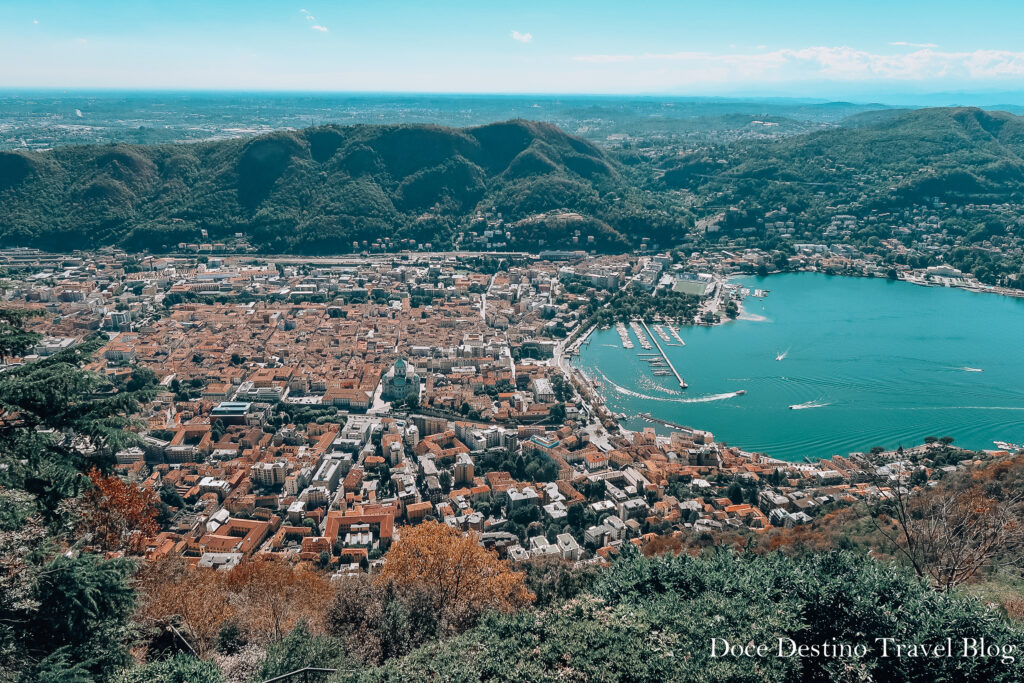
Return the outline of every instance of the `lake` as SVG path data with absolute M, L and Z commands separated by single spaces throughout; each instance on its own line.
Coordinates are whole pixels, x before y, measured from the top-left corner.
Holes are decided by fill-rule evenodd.
M 1024 442 L 1024 299 L 876 279 L 797 273 L 737 279 L 745 288 L 771 290 L 765 299 L 746 297 L 744 314 L 764 319 L 742 319 L 713 327 L 685 327 L 679 332 L 686 346 L 669 346 L 657 339 L 690 388 L 681 391 L 674 377 L 656 377 L 641 354 L 657 352 L 642 350 L 630 331 L 635 349 L 623 349 L 615 328 L 596 331 L 573 362 L 601 384 L 600 390 L 612 412 L 627 414 L 622 425 L 635 431 L 652 425 L 637 416 L 641 411 L 665 420 L 713 432 L 717 441 L 789 460 L 825 457 L 879 447 L 919 444 L 926 436 L 953 436 L 957 444 L 969 448 L 993 448 L 993 440 Z

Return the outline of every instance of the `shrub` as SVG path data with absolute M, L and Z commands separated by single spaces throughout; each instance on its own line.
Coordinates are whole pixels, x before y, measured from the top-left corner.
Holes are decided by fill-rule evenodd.
M 144 665 L 123 671 L 117 679 L 117 683 L 223 683 L 224 679 L 220 672 L 213 663 L 185 654 L 178 654 L 171 658 L 150 662 Z

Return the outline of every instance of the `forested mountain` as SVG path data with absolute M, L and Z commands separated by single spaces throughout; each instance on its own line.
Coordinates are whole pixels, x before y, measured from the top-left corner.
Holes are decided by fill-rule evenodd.
M 798 205 L 812 203 L 814 195 L 860 201 L 863 206 L 898 208 L 933 197 L 952 202 L 988 202 L 1020 199 L 1024 194 L 1024 117 L 972 108 L 946 108 L 905 111 L 887 110 L 857 114 L 845 120 L 842 126 L 802 136 L 732 146 L 716 155 L 694 154 L 667 166 L 663 180 L 665 187 L 689 189 L 701 193 L 733 188 L 738 199 L 780 201 Z
M 353 251 L 353 242 L 412 239 L 418 242 L 447 242 L 455 226 L 470 221 L 478 207 L 494 207 L 510 222 L 565 208 L 582 215 L 573 222 L 550 221 L 546 227 L 551 244 L 564 242 L 552 229 L 577 230 L 594 236 L 597 248 L 625 247 L 628 241 L 601 218 L 612 216 L 600 198 L 624 185 L 615 164 L 592 144 L 567 135 L 549 124 L 514 121 L 458 130 L 426 125 L 319 127 L 293 132 L 279 132 L 251 139 L 180 145 L 122 145 L 65 147 L 43 153 L 0 153 L 0 235 L 5 244 L 27 244 L 56 250 L 116 243 L 130 249 L 163 249 L 198 238 L 204 228 L 213 241 L 243 233 L 262 249 L 278 252 L 333 253 Z
M 518 120 L 460 129 L 427 125 L 323 126 L 244 139 L 189 144 L 69 146 L 45 152 L 0 152 L 0 243 L 58 250 L 114 244 L 133 250 L 164 251 L 182 242 L 231 240 L 240 234 L 262 252 L 343 253 L 369 248 L 409 248 L 428 243 L 446 249 L 473 232 L 496 231 L 485 242 L 517 250 L 576 247 L 612 252 L 636 247 L 644 238 L 658 247 L 741 239 L 736 245 L 779 250 L 787 245 L 769 230 L 781 210 L 793 222 L 792 241 L 838 241 L 862 247 L 895 236 L 912 248 L 923 220 L 942 227 L 949 250 L 981 248 L 980 252 L 949 254 L 955 264 L 1000 275 L 1017 271 L 1000 253 L 1014 253 L 1022 231 L 1017 208 L 1024 200 L 1024 117 L 970 108 L 865 111 L 818 132 L 690 148 L 649 140 L 629 140 L 614 149 L 602 149 L 548 124 Z M 844 214 L 865 220 L 844 235 L 825 233 L 832 216 Z M 948 203 L 944 216 L 904 215 L 899 225 L 887 215 L 938 206 L 935 201 Z M 695 220 L 714 216 L 726 212 L 713 234 L 693 231 Z M 963 212 L 962 206 L 1007 204 L 1002 215 Z

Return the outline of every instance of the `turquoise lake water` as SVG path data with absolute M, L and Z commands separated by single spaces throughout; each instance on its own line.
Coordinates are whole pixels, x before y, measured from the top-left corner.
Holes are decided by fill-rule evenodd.
M 957 444 L 970 448 L 993 448 L 993 440 L 1024 442 L 1024 300 L 952 289 L 924 287 L 879 279 L 834 277 L 810 272 L 738 279 L 745 288 L 771 290 L 765 299 L 747 298 L 744 310 L 765 320 L 739 320 L 715 327 L 683 327 L 680 333 L 686 347 L 661 345 L 690 387 L 681 391 L 674 377 L 655 377 L 645 359 L 638 343 L 633 350 L 623 349 L 615 328 L 596 331 L 573 362 L 601 384 L 600 390 L 612 412 L 627 414 L 624 425 L 632 430 L 652 426 L 636 416 L 642 411 L 672 422 L 712 431 L 718 441 L 789 460 L 826 457 L 882 446 L 889 448 L 920 443 L 926 436 L 953 436 Z M 800 404 L 816 407 L 789 409 Z

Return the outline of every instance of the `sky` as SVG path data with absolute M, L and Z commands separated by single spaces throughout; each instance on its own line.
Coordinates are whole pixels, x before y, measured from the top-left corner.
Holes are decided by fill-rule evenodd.
M 467 1 L 179 0 L 36 0 L 32 2 L 0 0 L 0 88 L 237 90 L 785 96 L 868 99 L 900 94 L 960 92 L 1024 93 L 1024 2 L 1011 0 L 884 0 L 759 0 L 625 0 Z

